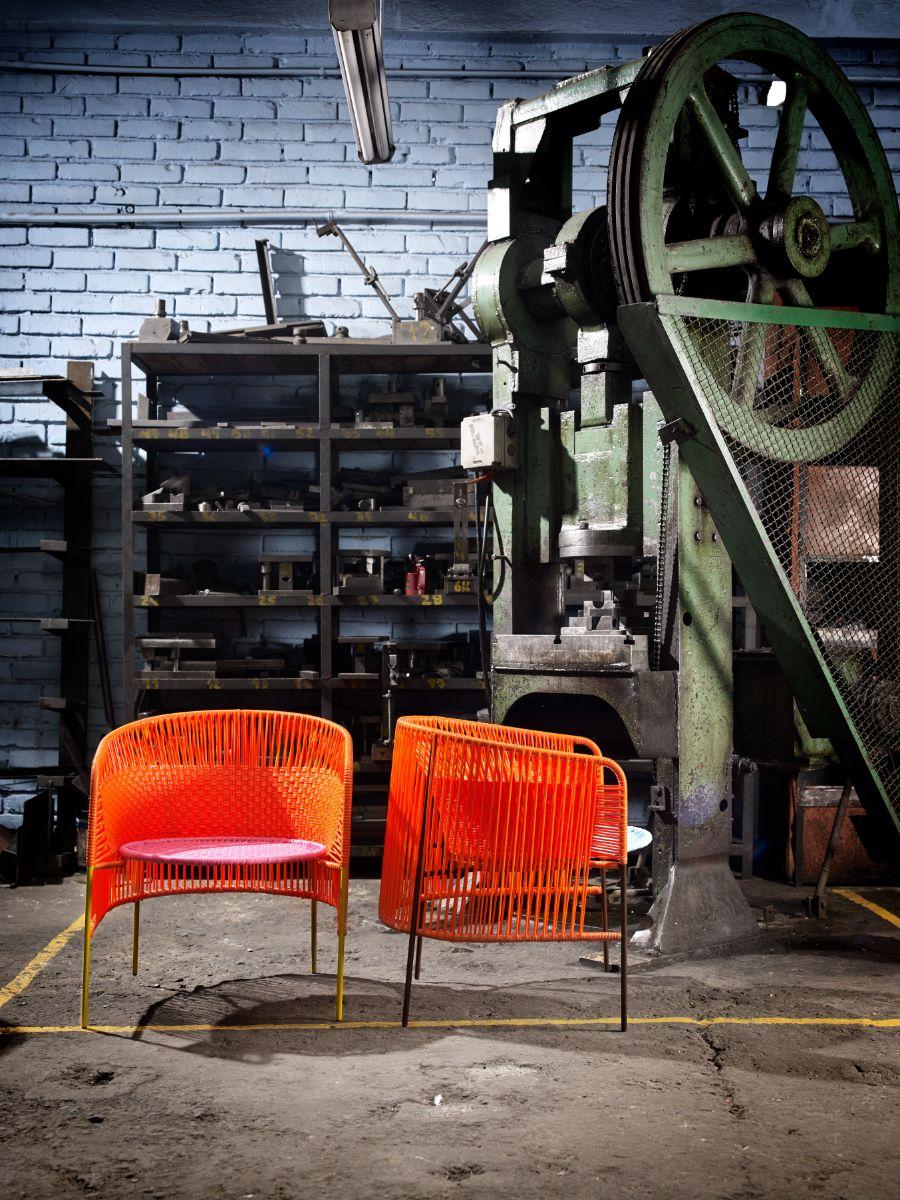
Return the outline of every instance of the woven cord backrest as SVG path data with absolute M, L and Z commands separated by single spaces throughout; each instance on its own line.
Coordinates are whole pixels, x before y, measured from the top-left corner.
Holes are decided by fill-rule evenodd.
M 426 718 L 401 718 L 396 729 L 380 906 L 381 919 L 397 928 L 409 928 L 416 891 L 416 868 L 421 850 L 424 904 L 416 924 L 436 936 L 489 940 L 578 936 L 581 931 L 593 842 L 597 834 L 598 806 L 604 761 L 600 755 L 522 744 L 523 738 L 477 737 Z M 604 810 L 619 813 L 613 799 Z M 487 726 L 493 732 L 504 727 Z
M 601 755 L 598 764 L 598 781 L 594 828 L 592 840 L 592 858 L 624 866 L 627 861 L 628 790 L 626 776 L 618 763 Z
M 451 733 L 456 733 L 483 740 L 521 746 L 558 750 L 571 753 L 579 749 L 600 756 L 600 751 L 595 743 L 586 738 L 576 735 L 543 731 L 435 715 L 410 717 L 420 727 Z
M 306 714 L 245 710 L 216 710 L 173 714 L 140 720 L 116 729 L 100 742 L 92 770 L 89 857 L 92 864 L 116 859 L 123 841 L 162 836 L 293 836 L 310 838 L 327 844 L 331 861 L 347 861 L 344 829 L 349 823 L 352 754 L 348 732 L 334 723 Z

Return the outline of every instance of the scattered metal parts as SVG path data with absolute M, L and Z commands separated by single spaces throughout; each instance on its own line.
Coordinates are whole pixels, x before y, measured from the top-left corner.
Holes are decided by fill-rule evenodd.
M 365 283 L 373 289 L 392 318 L 397 322 L 401 319 L 381 283 L 377 271 L 373 268 L 369 268 L 359 255 L 345 234 L 336 221 L 332 220 L 316 227 L 316 232 L 319 237 L 334 236 L 338 238 L 361 272 Z
M 261 579 L 259 596 L 276 595 L 280 593 L 297 594 L 311 594 L 314 557 L 311 553 L 288 555 L 273 552 L 265 553 L 259 555 Z
M 155 313 L 153 317 L 147 318 L 142 322 L 139 332 L 139 341 L 144 342 L 158 342 L 177 341 L 179 334 L 179 323 L 172 318 L 167 316 L 165 299 L 157 298 L 155 302 Z
M 269 327 L 275 326 L 277 322 L 277 313 L 274 281 L 271 262 L 269 239 L 257 239 L 255 243 L 259 275 L 266 322 Z

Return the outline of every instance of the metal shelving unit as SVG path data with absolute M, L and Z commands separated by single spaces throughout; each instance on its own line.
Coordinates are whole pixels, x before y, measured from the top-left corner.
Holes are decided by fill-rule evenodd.
M 4 554 L 42 554 L 62 563 L 61 588 L 58 604 L 62 615 L 2 618 L 18 627 L 30 624 L 61 639 L 58 694 L 38 697 L 38 706 L 58 721 L 58 744 L 54 761 L 37 767 L 4 769 L 5 778 L 34 779 L 35 795 L 26 801 L 22 825 L 17 836 L 15 872 L 18 881 L 57 876 L 75 865 L 75 814 L 86 808 L 89 783 L 87 719 L 91 635 L 95 639 L 101 685 L 108 725 L 115 723 L 96 579 L 91 562 L 92 524 L 92 486 L 94 478 L 118 474 L 115 466 L 94 455 L 93 401 L 95 396 L 92 364 L 70 361 L 65 376 L 38 375 L 16 372 L 3 375 L 4 387 L 29 389 L 15 398 L 17 404 L 50 400 L 66 415 L 64 457 L 9 457 L 0 459 L 0 477 L 12 480 L 51 480 L 58 484 L 61 537 L 39 539 L 37 544 L 5 547 Z M 48 595 L 48 607 L 57 607 Z
M 490 374 L 491 353 L 486 345 L 449 343 L 412 344 L 323 337 L 299 344 L 232 342 L 125 343 L 122 348 L 123 420 L 114 423 L 123 445 L 123 570 L 124 692 L 128 712 L 237 704 L 258 707 L 292 707 L 381 731 L 382 673 L 355 678 L 337 674 L 335 650 L 341 631 L 342 614 L 383 609 L 386 614 L 438 607 L 475 616 L 477 598 L 471 594 L 398 595 L 375 592 L 335 595 L 333 569 L 341 531 L 410 530 L 452 529 L 453 508 L 390 507 L 363 511 L 332 510 L 329 499 L 345 452 L 453 451 L 459 447 L 459 427 L 403 426 L 368 428 L 338 423 L 341 381 L 349 377 Z M 182 671 L 138 669 L 135 660 L 135 614 L 144 611 L 150 632 L 158 631 L 165 612 L 183 612 L 187 624 L 218 612 L 234 614 L 229 620 L 250 622 L 272 609 L 292 610 L 316 620 L 318 678 L 265 674 L 209 677 Z M 215 535 L 201 545 L 211 560 L 228 546 L 226 535 L 264 533 L 315 533 L 318 591 L 260 593 L 222 590 L 204 594 L 134 594 L 135 536 L 146 536 L 146 571 L 159 571 L 166 539 Z M 146 511 L 136 505 L 134 467 L 137 454 L 146 457 L 148 490 L 160 482 L 160 457 L 202 455 L 202 462 L 228 464 L 235 454 L 272 454 L 314 451 L 321 510 L 254 507 L 252 511 Z M 214 390 L 223 378 L 260 385 L 298 376 L 315 402 L 280 403 L 272 420 L 233 398 L 209 416 L 209 400 L 167 416 L 163 393 L 169 385 L 203 384 Z M 364 832 L 355 828 L 353 843 L 373 855 L 383 821 L 389 751 L 371 757 L 370 737 L 356 747 L 366 782 L 360 821 L 375 820 Z M 479 679 L 398 679 L 391 688 L 415 696 L 431 711 L 476 711 L 483 689 Z M 146 395 L 136 395 L 134 371 L 146 376 Z

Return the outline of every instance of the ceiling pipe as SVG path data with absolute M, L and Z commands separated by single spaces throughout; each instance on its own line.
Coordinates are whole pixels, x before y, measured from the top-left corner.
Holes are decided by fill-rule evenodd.
M 0 61 L 0 72 L 72 75 L 109 75 L 122 77 L 229 78 L 314 78 L 341 79 L 340 69 L 325 67 L 225 67 L 154 66 L 60 63 L 23 60 Z M 492 68 L 388 67 L 385 72 L 389 78 L 456 79 L 507 81 L 512 80 L 556 81 L 568 77 L 566 70 Z M 900 74 L 853 74 L 845 72 L 849 80 L 858 86 L 900 86 Z M 742 83 L 770 84 L 775 76 L 761 73 L 738 76 Z
M 302 78 L 314 78 L 341 79 L 339 68 L 323 67 L 311 67 L 155 66 L 61 63 L 16 60 L 12 61 L 0 61 L 0 71 L 18 73 L 163 77 Z M 488 68 L 386 67 L 387 77 L 474 79 L 484 80 L 517 79 L 557 80 L 566 74 L 565 70 L 555 71 L 546 69 L 534 70 L 505 68 L 494 70 Z
M 83 228 L 138 227 L 243 226 L 295 226 L 319 225 L 328 219 L 321 212 L 305 209 L 199 209 L 186 212 L 163 209 L 153 209 L 130 213 L 117 212 L 75 211 L 41 212 L 21 210 L 0 212 L 0 227 L 38 228 L 45 227 L 79 227 Z M 437 225 L 444 229 L 486 229 L 486 215 L 482 212 L 449 212 L 426 210 L 373 210 L 340 212 L 340 224 L 351 226 L 400 226 Z

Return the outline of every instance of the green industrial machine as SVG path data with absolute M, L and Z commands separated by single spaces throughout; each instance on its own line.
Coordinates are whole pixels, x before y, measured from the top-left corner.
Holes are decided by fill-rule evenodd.
M 859 93 L 824 52 L 796 29 L 767 17 L 740 14 L 718 17 L 673 35 L 641 60 L 568 79 L 540 97 L 503 104 L 497 119 L 488 210 L 490 243 L 475 269 L 475 311 L 493 347 L 493 409 L 463 432 L 466 464 L 491 472 L 504 580 L 493 605 L 491 708 L 494 721 L 578 728 L 629 763 L 636 797 L 643 786 L 654 820 L 655 903 L 645 944 L 666 951 L 739 937 L 756 927 L 727 865 L 732 836 L 734 572 L 758 617 L 799 708 L 798 724 L 841 762 L 869 813 L 869 844 L 890 853 L 900 822 L 900 488 L 897 429 L 900 248 L 897 201 L 885 155 Z M 572 215 L 572 172 L 579 137 L 614 123 L 606 206 Z M 783 82 L 784 97 L 764 166 L 745 167 L 741 106 L 756 103 L 768 78 Z M 807 155 L 831 156 L 844 196 L 831 214 L 808 194 Z

